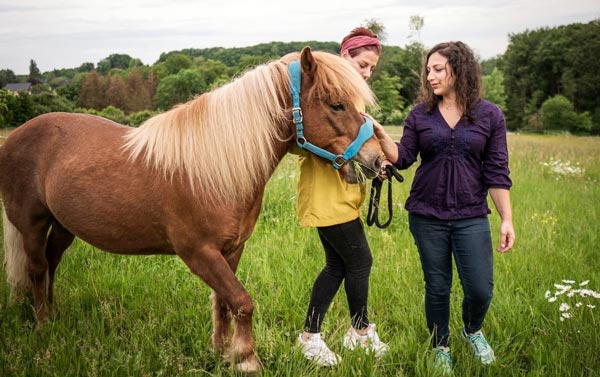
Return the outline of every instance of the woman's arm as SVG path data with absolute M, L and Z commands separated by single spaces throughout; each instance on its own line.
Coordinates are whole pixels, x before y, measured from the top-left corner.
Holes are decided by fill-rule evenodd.
M 490 188 L 489 193 L 499 214 L 501 219 L 500 234 L 500 243 L 496 250 L 502 253 L 509 251 L 513 247 L 515 239 L 515 233 L 512 221 L 512 213 L 509 190 L 500 188 Z
M 374 130 L 375 136 L 376 136 L 387 159 L 388 160 L 393 163 L 398 160 L 398 146 L 389 135 L 385 130 L 381 124 L 369 116 L 373 120 Z

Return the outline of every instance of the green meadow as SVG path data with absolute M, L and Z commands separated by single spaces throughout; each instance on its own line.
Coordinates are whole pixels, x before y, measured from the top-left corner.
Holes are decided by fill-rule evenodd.
M 484 368 L 474 361 L 469 346 L 459 337 L 462 291 L 456 273 L 453 288 L 451 321 L 454 376 L 600 376 L 600 299 L 592 295 L 600 290 L 600 138 L 559 135 L 552 136 L 509 134 L 511 177 L 514 185 L 511 194 L 517 239 L 514 249 L 506 254 L 495 253 L 495 295 L 483 329 L 497 356 L 497 363 Z M 0 376 L 239 376 L 211 349 L 211 291 L 174 256 L 123 256 L 104 253 L 77 239 L 66 253 L 58 269 L 55 287 L 56 307 L 50 322 L 37 332 L 30 303 L 10 304 L 4 271 L 0 272 Z M 319 368 L 306 361 L 294 345 L 303 323 L 313 281 L 324 264 L 324 255 L 315 230 L 300 228 L 296 219 L 295 201 L 298 172 L 296 157 L 287 155 L 267 185 L 262 211 L 254 233 L 248 242 L 237 275 L 252 296 L 256 307 L 253 320 L 257 351 L 264 366 L 263 376 L 434 376 L 423 307 L 424 286 L 418 255 L 410 234 L 403 204 L 407 198 L 415 167 L 403 172 L 405 183 L 394 183 L 394 220 L 388 229 L 368 228 L 367 233 L 374 258 L 369 296 L 370 320 L 376 324 L 380 337 L 391 346 L 388 354 L 378 360 L 361 352 L 343 351 L 342 337 L 350 322 L 343 288 L 338 293 L 325 319 L 323 335 L 332 349 L 344 358 L 336 368 Z M 494 210 L 491 216 L 492 234 L 497 242 L 499 219 Z M 398 139 L 401 128 L 387 127 Z

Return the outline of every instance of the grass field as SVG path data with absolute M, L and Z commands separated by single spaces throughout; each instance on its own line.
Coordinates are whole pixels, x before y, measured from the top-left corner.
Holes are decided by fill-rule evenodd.
M 515 185 L 511 191 L 517 240 L 514 250 L 505 255 L 495 254 L 495 296 L 483 329 L 497 356 L 497 363 L 484 369 L 473 360 L 469 348 L 459 337 L 462 292 L 457 277 L 454 282 L 451 314 L 452 348 L 455 376 L 600 376 L 600 300 L 592 296 L 581 297 L 579 289 L 600 292 L 600 139 L 565 136 L 510 135 L 509 139 L 511 176 Z M 65 255 L 56 275 L 56 314 L 46 326 L 36 332 L 30 304 L 9 305 L 4 273 L 0 271 L 0 376 L 237 376 L 210 348 L 211 320 L 209 289 L 174 256 L 125 257 L 101 252 L 77 240 Z M 255 301 L 254 327 L 258 353 L 264 365 L 263 376 L 432 376 L 423 305 L 423 283 L 418 256 L 407 226 L 407 212 L 401 208 L 411 185 L 414 167 L 404 173 L 407 182 L 394 185 L 394 220 L 389 228 L 366 230 L 374 256 L 369 303 L 371 320 L 376 323 L 382 340 L 389 343 L 391 351 L 379 360 L 358 352 L 343 352 L 341 339 L 350 322 L 343 289 L 337 295 L 324 322 L 324 336 L 333 350 L 342 354 L 343 362 L 335 368 L 318 368 L 305 361 L 294 345 L 301 328 L 313 281 L 325 260 L 314 229 L 300 229 L 295 216 L 295 193 L 298 169 L 294 156 L 286 156 L 270 181 L 257 227 L 246 248 L 237 274 Z M 491 214 L 493 237 L 497 241 L 498 215 Z M 390 127 L 387 131 L 399 135 L 401 129 Z M 565 293 L 550 302 L 556 291 Z

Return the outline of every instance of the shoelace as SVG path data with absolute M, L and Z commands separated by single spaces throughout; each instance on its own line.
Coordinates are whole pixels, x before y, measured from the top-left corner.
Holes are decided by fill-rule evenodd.
M 489 347 L 488 346 L 488 345 L 482 334 L 477 334 L 475 335 L 469 336 L 470 341 L 474 346 L 475 347 L 478 354 L 480 354 Z
M 436 360 L 440 357 L 446 361 L 447 363 L 451 364 L 451 359 L 450 355 L 446 352 L 440 349 L 436 349 L 434 350 L 435 354 L 435 358 Z

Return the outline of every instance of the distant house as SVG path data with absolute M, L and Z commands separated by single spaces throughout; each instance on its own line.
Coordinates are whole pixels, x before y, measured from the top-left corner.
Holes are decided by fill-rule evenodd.
M 32 87 L 31 83 L 27 82 L 28 83 L 9 83 L 5 85 L 2 89 L 10 91 L 13 95 L 18 95 L 19 92 L 23 92 L 24 91 L 28 93 L 31 93 L 31 87 Z

